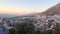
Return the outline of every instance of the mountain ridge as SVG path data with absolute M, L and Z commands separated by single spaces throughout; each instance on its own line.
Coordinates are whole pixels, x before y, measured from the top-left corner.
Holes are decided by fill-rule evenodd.
M 56 4 L 57 5 L 50 7 L 52 8 L 48 8 L 45 12 L 41 13 L 47 15 L 51 15 L 51 16 L 60 14 L 60 3 Z

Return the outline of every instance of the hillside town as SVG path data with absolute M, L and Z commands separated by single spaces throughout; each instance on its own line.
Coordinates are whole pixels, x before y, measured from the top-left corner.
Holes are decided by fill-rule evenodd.
M 10 18 L 1 18 L 0 16 L 0 30 L 4 30 L 5 29 L 10 30 L 14 29 L 15 24 L 19 23 L 20 25 L 20 23 L 29 22 L 33 23 L 35 27 L 35 30 L 40 30 L 38 31 L 44 32 L 42 31 L 52 30 L 56 27 L 56 23 L 60 24 L 60 15 L 56 15 L 52 16 L 47 16 L 38 18 L 40 17 L 38 16 L 39 17 L 35 16 L 24 16 L 17 18 L 12 18 L 14 19 Z M 50 25 L 49 26 L 49 24 L 50 24 Z
M 19 16 L 9 18 L 1 17 L 0 15 L 0 34 L 60 34 L 60 3 L 58 3 L 58 4 L 50 8 L 44 12 L 36 14 L 34 12 L 33 16 L 32 14 L 27 15 L 29 16 L 25 15 Z M 14 13 L 14 12 L 13 11 L 13 13 Z

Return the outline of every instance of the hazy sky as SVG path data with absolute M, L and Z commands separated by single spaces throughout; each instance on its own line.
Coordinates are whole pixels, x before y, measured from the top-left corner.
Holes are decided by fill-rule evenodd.
M 60 0 L 0 0 L 0 14 L 27 14 L 37 12 L 41 12 L 56 4 L 60 2 Z

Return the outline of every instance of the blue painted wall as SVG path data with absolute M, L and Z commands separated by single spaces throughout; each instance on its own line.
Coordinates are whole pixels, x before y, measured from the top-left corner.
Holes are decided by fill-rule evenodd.
M 0 30 L 0 34 L 8 34 L 8 30 Z

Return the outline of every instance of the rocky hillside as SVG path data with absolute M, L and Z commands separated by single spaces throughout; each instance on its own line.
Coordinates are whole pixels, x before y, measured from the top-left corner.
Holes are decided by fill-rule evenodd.
M 54 6 L 48 9 L 44 12 L 42 14 L 48 15 L 53 16 L 51 15 L 56 15 L 60 14 L 60 3 L 59 3 Z

